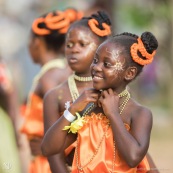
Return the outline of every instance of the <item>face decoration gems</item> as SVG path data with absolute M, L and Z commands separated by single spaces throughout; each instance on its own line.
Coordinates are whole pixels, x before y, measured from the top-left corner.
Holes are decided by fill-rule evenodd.
M 118 60 L 119 54 L 120 56 L 120 51 L 119 50 L 115 51 L 116 50 L 109 51 L 106 47 L 106 52 L 110 53 L 115 60 L 116 60 L 116 64 L 113 66 L 111 67 L 114 67 L 116 71 L 122 71 L 123 69 L 123 64 Z
M 115 70 L 118 71 L 122 71 L 123 70 L 123 66 L 121 62 L 118 60 L 114 66 Z
M 117 59 L 119 55 L 120 51 L 114 51 L 116 50 L 109 51 L 106 47 L 106 52 L 110 53 L 114 59 Z

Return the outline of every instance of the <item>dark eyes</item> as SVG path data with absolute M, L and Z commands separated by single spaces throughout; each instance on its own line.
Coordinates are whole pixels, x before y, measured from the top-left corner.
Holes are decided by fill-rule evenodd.
M 69 42 L 65 45 L 69 48 L 72 48 L 75 44 L 73 42 Z M 85 47 L 90 44 L 88 43 L 79 43 L 80 47 Z
M 73 47 L 73 43 L 72 42 L 68 42 L 70 43 L 67 43 L 67 47 L 69 48 Z
M 104 67 L 111 67 L 113 65 L 111 63 L 107 62 L 103 62 Z M 97 59 L 99 58 L 94 58 L 93 61 L 94 64 L 97 64 L 99 60 Z
M 112 66 L 111 63 L 107 62 L 104 62 L 104 66 L 107 67 L 111 67 Z
M 95 65 L 98 61 L 98 59 L 96 58 L 95 59 L 94 57 L 93 62 Z

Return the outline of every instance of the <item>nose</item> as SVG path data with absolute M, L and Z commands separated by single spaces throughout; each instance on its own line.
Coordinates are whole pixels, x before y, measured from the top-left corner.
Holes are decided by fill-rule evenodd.
M 92 63 L 91 66 L 91 70 L 98 71 L 102 71 L 102 64 L 100 63 L 94 64 L 96 63 Z
M 72 48 L 72 52 L 75 53 L 76 53 L 80 52 L 80 48 L 78 44 L 75 44 Z

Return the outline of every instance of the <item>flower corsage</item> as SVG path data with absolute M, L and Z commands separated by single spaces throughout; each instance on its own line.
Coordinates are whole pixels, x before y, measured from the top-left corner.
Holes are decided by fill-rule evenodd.
M 79 113 L 76 113 L 77 119 L 73 121 L 70 125 L 71 126 L 66 126 L 61 130 L 69 130 L 68 133 L 72 132 L 74 134 L 78 132 L 78 130 L 80 130 L 83 126 L 85 122 L 84 117 L 81 117 Z
M 75 119 L 75 120 L 71 122 L 70 126 L 66 126 L 61 130 L 69 130 L 68 133 L 73 132 L 71 133 L 75 133 L 74 134 L 78 132 L 78 130 L 82 128 L 84 123 L 85 123 L 84 117 L 81 117 L 79 113 L 76 113 L 77 119 Z M 70 106 L 70 101 L 67 101 L 65 104 L 65 108 L 67 111 Z

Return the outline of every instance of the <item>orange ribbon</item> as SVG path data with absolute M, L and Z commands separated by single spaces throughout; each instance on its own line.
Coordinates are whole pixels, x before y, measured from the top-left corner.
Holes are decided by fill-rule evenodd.
M 154 52 L 151 54 L 148 53 L 145 48 L 141 39 L 142 38 L 139 38 L 137 39 L 138 43 L 134 43 L 131 47 L 131 51 L 130 49 L 131 53 L 132 59 L 137 63 L 141 65 L 145 65 L 150 64 L 153 60 L 154 54 L 155 56 L 156 51 L 152 51 Z M 143 57 L 147 58 L 145 59 L 141 59 L 143 58 L 139 57 L 137 51 L 139 51 Z
M 43 28 L 39 28 L 38 25 L 40 23 L 44 22 L 44 18 L 39 18 L 35 19 L 32 25 L 32 28 L 33 32 L 39 35 L 46 35 L 50 34 L 50 31 L 47 29 Z
M 89 25 L 92 31 L 98 35 L 104 37 L 102 36 L 107 36 L 111 34 L 111 31 L 110 26 L 105 23 L 102 24 L 102 25 L 104 29 L 105 30 L 102 30 L 97 27 L 98 23 L 99 22 L 95 19 L 90 19 L 88 22 Z

